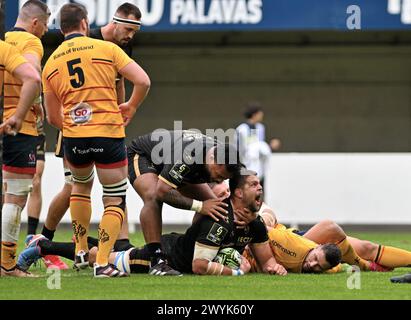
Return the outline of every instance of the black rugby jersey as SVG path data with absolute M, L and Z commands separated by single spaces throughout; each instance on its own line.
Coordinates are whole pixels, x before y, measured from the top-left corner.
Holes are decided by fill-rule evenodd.
M 158 130 L 148 134 L 138 137 L 132 141 L 128 148 L 128 152 L 132 154 L 138 154 L 147 158 L 151 161 L 158 172 L 160 172 L 159 176 L 166 180 L 174 187 L 177 188 L 187 183 L 192 184 L 198 184 L 211 182 L 211 178 L 205 166 L 205 158 L 207 153 L 211 148 L 219 143 L 214 139 L 204 135 L 195 131 L 183 130 L 178 131 L 162 130 Z
M 162 245 L 169 248 L 166 252 L 168 261 L 172 267 L 181 272 L 188 273 L 192 273 L 192 263 L 194 252 L 194 247 L 196 242 L 209 246 L 219 248 L 231 247 L 242 253 L 247 245 L 251 243 L 263 243 L 269 240 L 263 219 L 259 216 L 244 229 L 239 229 L 234 222 L 234 215 L 231 201 L 228 199 L 224 201 L 229 205 L 227 219 L 224 221 L 221 220 L 217 222 L 208 216 L 204 216 L 195 223 L 183 234 L 178 235 L 176 234 L 172 244 Z

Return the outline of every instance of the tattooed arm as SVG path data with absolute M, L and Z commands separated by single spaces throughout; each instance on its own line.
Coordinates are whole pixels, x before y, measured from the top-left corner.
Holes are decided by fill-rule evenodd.
M 190 210 L 193 203 L 193 199 L 184 196 L 179 192 L 166 184 L 160 180 L 158 183 L 157 190 L 157 199 L 162 202 L 166 203 L 176 208 L 187 210 Z

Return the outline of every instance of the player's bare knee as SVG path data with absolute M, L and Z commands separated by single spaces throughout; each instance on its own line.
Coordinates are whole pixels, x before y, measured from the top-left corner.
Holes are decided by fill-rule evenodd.
M 363 251 L 367 253 L 370 257 L 376 256 L 378 249 L 379 246 L 376 244 L 369 241 L 363 241 L 361 246 Z

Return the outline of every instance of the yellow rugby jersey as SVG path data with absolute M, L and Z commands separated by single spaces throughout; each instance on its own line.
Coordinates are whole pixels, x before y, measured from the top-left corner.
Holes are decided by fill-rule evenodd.
M 5 41 L 9 44 L 17 48 L 21 55 L 28 54 L 38 55 L 39 61 L 41 61 L 44 51 L 40 39 L 35 36 L 34 35 L 19 28 L 16 28 L 11 31 L 6 33 L 5 37 Z M 10 73 L 6 72 L 4 80 L 4 119 L 7 119 L 14 114 L 20 95 L 22 83 L 13 77 Z M 26 116 L 23 122 L 21 130 L 18 132 L 25 134 L 34 136 L 38 136 L 36 125 L 36 115 L 33 107 L 31 107 Z
M 90 38 L 79 34 L 69 35 L 50 57 L 43 70 L 43 93 L 54 92 L 62 104 L 64 116 L 63 125 L 63 137 L 101 137 L 120 138 L 125 137 L 125 131 L 122 116 L 117 104 L 116 79 L 118 71 L 124 67 L 132 61 L 122 49 L 113 43 Z
M 310 250 L 316 248 L 318 244 L 310 240 L 296 234 L 290 229 L 271 229 L 268 234 L 271 248 L 277 261 L 285 267 L 289 271 L 293 273 L 301 273 L 302 269 L 303 263 L 306 257 Z
M 275 228 L 270 230 L 268 234 L 270 246 L 276 260 L 280 264 L 288 271 L 294 273 L 301 273 L 304 260 L 311 249 L 315 248 L 319 245 L 314 242 L 292 232 L 292 229 L 287 229 L 283 228 L 277 229 Z M 261 272 L 260 267 L 257 263 L 249 248 L 243 252 L 243 256 L 251 263 L 251 272 Z
M 0 89 L 1 93 L 3 93 L 2 89 L 4 80 L 4 74 L 6 69 L 8 73 L 12 74 L 16 68 L 22 64 L 28 61 L 21 55 L 17 49 L 4 41 L 0 40 Z

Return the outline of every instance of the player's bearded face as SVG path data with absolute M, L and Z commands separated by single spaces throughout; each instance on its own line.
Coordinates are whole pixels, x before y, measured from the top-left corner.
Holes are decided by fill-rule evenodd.
M 253 212 L 256 212 L 260 210 L 262 203 L 262 198 L 263 192 L 262 187 L 259 180 L 256 176 L 248 176 L 247 181 L 244 185 L 243 192 L 243 196 L 244 204 L 247 208 Z
M 138 27 L 130 24 L 122 25 L 124 24 L 116 24 L 116 27 L 114 31 L 113 38 L 115 39 L 116 43 L 123 46 L 128 44 L 131 40 L 136 32 L 138 31 Z
M 329 266 L 327 262 L 325 257 L 325 253 L 317 247 L 317 248 L 311 250 L 303 263 L 302 271 L 305 273 L 320 273 L 329 268 Z

